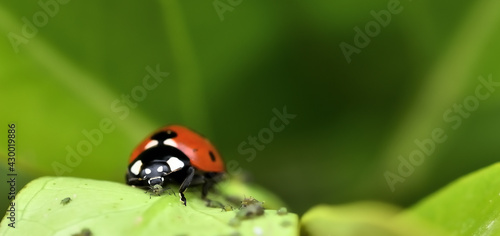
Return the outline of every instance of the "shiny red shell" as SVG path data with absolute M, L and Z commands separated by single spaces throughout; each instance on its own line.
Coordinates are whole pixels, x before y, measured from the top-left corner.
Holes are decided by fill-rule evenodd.
M 145 146 L 150 142 L 153 135 L 161 131 L 173 131 L 178 135 L 173 139 L 177 144 L 177 148 L 185 154 L 190 160 L 192 166 L 199 170 L 207 172 L 224 172 L 225 170 L 223 161 L 217 149 L 212 145 L 210 141 L 197 133 L 185 127 L 177 125 L 170 125 L 159 129 L 142 141 L 133 151 L 129 160 L 129 163 L 133 162 L 145 149 Z

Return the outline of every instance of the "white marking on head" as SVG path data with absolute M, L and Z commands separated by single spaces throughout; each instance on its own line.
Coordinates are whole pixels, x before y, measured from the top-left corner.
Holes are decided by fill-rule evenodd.
M 157 168 L 157 172 L 161 173 L 162 171 L 163 173 L 163 168 L 164 167 L 160 166 Z
M 151 140 L 151 141 L 147 143 L 144 149 L 148 149 L 150 148 L 158 145 L 158 141 L 156 140 Z
M 163 142 L 164 144 L 165 145 L 175 147 L 177 148 L 178 147 L 177 142 L 172 139 L 167 139 Z
M 171 157 L 167 162 L 168 166 L 169 165 L 172 172 L 182 169 L 184 167 L 184 163 L 176 157 Z
M 144 170 L 146 174 L 150 174 L 151 173 L 151 169 L 147 168 Z
M 136 161 L 130 168 L 130 171 L 135 175 L 139 175 L 141 168 L 143 164 L 141 160 Z
M 164 178 L 163 180 L 163 177 L 154 177 L 149 179 L 148 180 L 148 184 L 151 185 L 151 181 L 157 179 L 159 179 L 160 178 L 163 183 Z

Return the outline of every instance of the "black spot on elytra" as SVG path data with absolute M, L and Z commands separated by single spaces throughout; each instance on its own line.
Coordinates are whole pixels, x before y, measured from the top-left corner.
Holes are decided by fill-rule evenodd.
M 177 133 L 170 130 L 166 130 L 168 131 L 161 131 L 155 134 L 150 138 L 153 140 L 157 140 L 160 142 L 158 143 L 163 143 L 163 141 L 169 139 L 177 137 Z
M 215 156 L 212 151 L 209 151 L 209 155 L 212 161 L 215 162 L 216 160 Z

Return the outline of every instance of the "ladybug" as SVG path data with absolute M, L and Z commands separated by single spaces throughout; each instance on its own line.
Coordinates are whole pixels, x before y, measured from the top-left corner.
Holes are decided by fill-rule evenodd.
M 181 202 L 186 206 L 186 199 L 183 193 L 190 185 L 202 185 L 202 198 L 205 199 L 210 188 L 222 177 L 225 172 L 224 163 L 216 148 L 205 138 L 199 134 L 185 127 L 177 125 L 170 125 L 159 129 L 147 138 L 142 141 L 133 151 L 130 157 L 126 177 L 126 183 L 129 185 L 153 189 L 156 185 L 163 186 L 172 183 L 180 184 L 179 192 Z

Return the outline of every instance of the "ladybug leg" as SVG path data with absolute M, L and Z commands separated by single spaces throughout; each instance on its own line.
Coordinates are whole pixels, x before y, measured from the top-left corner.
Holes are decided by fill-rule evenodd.
M 205 178 L 204 179 L 205 181 L 202 187 L 202 198 L 205 202 L 206 206 L 213 207 L 223 207 L 225 206 L 221 203 L 216 201 L 213 201 L 207 198 L 208 191 L 210 190 L 215 183 L 215 182 L 209 179 Z
M 210 191 L 214 185 L 219 181 L 220 181 L 220 174 L 215 173 L 208 173 L 204 176 L 202 176 L 202 184 L 203 182 L 202 191 L 202 199 L 206 199 L 206 197 L 208 193 L 209 189 Z M 218 193 L 215 188 L 214 190 L 213 188 L 214 192 Z
M 127 184 L 130 185 L 139 185 L 142 179 L 134 177 L 128 173 L 127 173 L 125 177 L 126 181 Z
M 195 171 L 193 167 L 191 165 L 187 171 L 187 176 L 182 183 L 179 190 L 180 198 L 180 199 L 186 207 L 186 199 L 183 193 L 191 183 L 192 182 Z
M 206 197 L 208 193 L 208 192 L 214 184 L 214 182 L 208 179 L 204 178 L 204 183 L 202 187 L 202 199 L 206 199 Z

